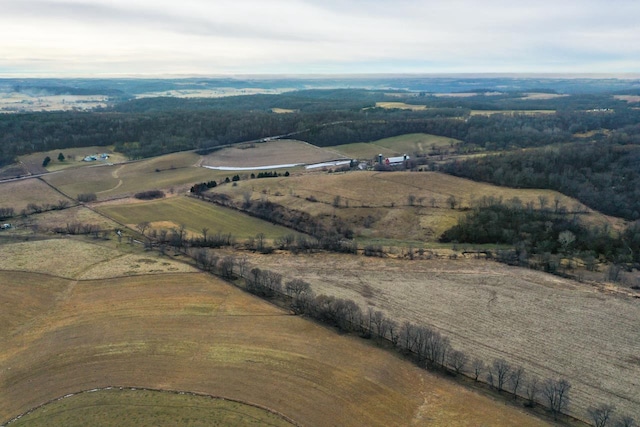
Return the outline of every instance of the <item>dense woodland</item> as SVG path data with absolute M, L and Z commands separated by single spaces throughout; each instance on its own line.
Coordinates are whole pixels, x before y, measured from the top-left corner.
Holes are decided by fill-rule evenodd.
M 558 113 L 545 115 L 501 114 L 486 116 L 469 116 L 470 108 L 495 110 L 500 104 L 494 97 L 480 96 L 459 99 L 455 102 L 431 96 L 406 98 L 407 102 L 421 102 L 431 108 L 422 111 L 392 110 L 374 107 L 376 101 L 403 100 L 397 96 L 391 97 L 381 92 L 357 90 L 296 91 L 280 95 L 260 95 L 207 99 L 152 98 L 122 102 L 102 111 L 13 114 L 0 115 L 0 165 L 10 164 L 19 155 L 40 151 L 73 147 L 115 145 L 116 149 L 134 159 L 184 150 L 211 147 L 274 136 L 292 134 L 315 145 L 327 146 L 370 141 L 403 134 L 421 132 L 455 138 L 463 142 L 460 148 L 466 152 L 485 150 L 506 150 L 572 141 L 574 134 L 607 129 L 621 141 L 638 142 L 640 110 L 633 109 L 607 95 L 592 96 L 586 104 L 573 96 L 544 101 L 547 108 L 558 108 Z M 613 110 L 593 112 L 582 109 L 565 109 L 571 98 L 574 106 L 586 107 L 617 108 Z M 534 104 L 509 97 L 502 100 L 507 105 L 516 102 L 523 108 L 532 108 Z M 271 108 L 283 108 L 295 111 L 287 114 L 272 113 Z

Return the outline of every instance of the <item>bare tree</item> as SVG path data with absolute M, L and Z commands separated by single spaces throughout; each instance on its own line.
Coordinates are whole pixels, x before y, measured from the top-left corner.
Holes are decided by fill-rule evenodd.
M 205 227 L 203 227 L 202 230 L 203 241 L 206 245 L 207 239 L 207 234 L 209 230 L 209 228 Z
M 242 255 L 242 256 L 238 258 L 237 263 L 240 277 L 244 277 L 247 269 L 248 263 L 248 258 L 246 255 Z
M 490 369 L 490 374 L 494 377 L 498 391 L 502 391 L 512 369 L 510 365 L 506 360 L 502 359 L 495 359 Z
M 474 381 L 476 381 L 477 382 L 480 375 L 485 368 L 484 362 L 480 359 L 476 358 L 472 361 L 471 369 L 472 368 L 474 376 Z
M 540 210 L 544 210 L 546 207 L 548 203 L 548 197 L 544 195 L 539 195 L 538 198 L 540 209 Z
M 222 276 L 226 279 L 232 279 L 233 277 L 233 271 L 235 264 L 235 258 L 232 256 L 225 256 L 227 257 L 223 258 L 220 264 L 220 269 Z
M 518 390 L 522 382 L 523 377 L 524 373 L 524 369 L 522 366 L 518 366 L 513 368 L 509 377 L 509 381 L 511 385 L 513 393 L 514 399 L 516 399 Z
M 543 383 L 542 392 L 547 401 L 549 410 L 551 411 L 555 419 L 567 408 L 569 401 L 569 393 L 571 386 L 567 380 L 563 379 L 556 380 L 552 379 L 548 379 Z
M 295 279 L 288 281 L 285 285 L 285 290 L 288 295 L 294 298 L 298 298 L 301 293 L 306 292 L 310 289 L 310 284 L 300 279 Z
M 144 236 L 145 235 L 145 231 L 150 227 L 150 223 L 148 221 L 145 221 L 141 222 L 136 225 L 136 229 Z
M 635 419 L 630 416 L 626 415 L 625 416 L 621 416 L 615 423 L 615 427 L 638 427 L 638 425 L 635 420 Z
M 449 361 L 449 364 L 454 370 L 457 374 L 461 373 L 468 361 L 468 356 L 463 352 L 458 350 L 454 350 L 449 353 L 448 357 Z
M 615 406 L 608 404 L 601 404 L 595 407 L 588 407 L 587 411 L 590 417 L 593 422 L 594 427 L 606 427 L 607 423 L 615 409 Z
M 535 375 L 528 379 L 526 388 L 527 404 L 528 407 L 534 407 L 536 402 L 536 398 L 540 391 L 540 387 L 539 378 Z
M 455 196 L 454 195 L 450 195 L 447 199 L 447 204 L 449 205 L 450 209 L 455 209 L 455 208 L 458 203 L 458 202 Z

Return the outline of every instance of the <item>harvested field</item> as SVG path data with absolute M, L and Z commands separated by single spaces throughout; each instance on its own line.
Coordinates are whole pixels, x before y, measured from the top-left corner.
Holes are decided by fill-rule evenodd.
M 625 101 L 629 103 L 636 103 L 640 102 L 640 96 L 638 95 L 614 95 L 613 97 L 616 99 Z
M 286 281 L 295 278 L 308 281 L 315 292 L 352 299 L 365 308 L 370 306 L 383 311 L 401 323 L 405 320 L 434 327 L 449 337 L 454 347 L 490 363 L 497 358 L 504 358 L 512 364 L 523 366 L 527 373 L 544 378 L 567 378 L 572 385 L 570 413 L 587 420 L 586 408 L 605 402 L 616 405 L 618 412 L 640 417 L 640 365 L 636 356 L 640 339 L 637 322 L 640 317 L 640 300 L 535 271 L 507 266 L 492 262 L 476 260 L 442 260 L 405 261 L 390 259 L 373 259 L 360 256 L 319 254 L 314 256 L 263 256 L 250 254 L 250 264 L 282 273 Z
M 62 210 L 47 211 L 37 215 L 32 215 L 25 219 L 25 227 L 37 227 L 38 230 L 54 230 L 58 228 L 65 228 L 67 224 L 79 223 L 80 224 L 88 224 L 96 226 L 101 230 L 114 230 L 121 227 L 120 225 L 91 210 L 84 206 L 80 205 Z
M 388 109 L 403 109 L 416 111 L 425 110 L 428 108 L 424 105 L 420 105 L 408 104 L 401 102 L 377 102 L 376 107 Z
M 527 100 L 543 100 L 554 99 L 568 96 L 570 95 L 565 94 L 543 93 L 539 93 L 534 92 L 530 93 L 525 93 L 526 96 L 520 99 Z
M 478 115 L 484 115 L 486 116 L 498 114 L 509 115 L 530 115 L 551 114 L 555 114 L 557 110 L 472 110 L 470 113 L 471 116 Z
M 262 167 L 272 165 L 307 164 L 320 163 L 345 157 L 329 149 L 316 147 L 305 142 L 294 140 L 275 140 L 262 143 L 251 143 L 243 144 L 213 152 L 213 153 L 204 157 L 201 163 L 203 166 L 248 168 L 253 167 Z
M 88 425 L 113 426 L 133 425 L 137 427 L 166 425 L 188 425 L 193 427 L 218 425 L 228 427 L 261 426 L 292 426 L 285 419 L 264 409 L 224 399 L 217 399 L 202 395 L 134 389 L 111 388 L 107 390 L 94 390 L 69 396 L 46 405 L 12 423 L 11 426 L 47 427 L 53 425 L 72 427 L 83 427 Z
M 255 236 L 259 233 L 264 233 L 267 239 L 272 239 L 292 233 L 290 229 L 284 228 L 230 209 L 188 197 L 174 197 L 168 199 L 130 204 L 101 205 L 96 209 L 112 218 L 133 228 L 141 222 L 167 222 L 178 225 L 183 224 L 191 234 L 201 235 L 202 229 L 206 227 L 211 235 L 217 232 L 230 233 L 237 238 L 244 239 Z
M 45 204 L 55 205 L 61 200 L 72 201 L 56 191 L 39 179 L 34 178 L 22 180 L 0 183 L 0 207 L 13 207 L 17 215 L 30 204 L 35 204 L 41 206 Z
M 0 323 L 0 335 L 7 337 L 0 348 L 0 420 L 8 420 L 37 406 L 70 393 L 115 385 L 144 388 L 192 391 L 252 403 L 285 415 L 304 425 L 382 426 L 399 425 L 462 426 L 480 425 L 505 426 L 540 426 L 545 424 L 518 409 L 468 390 L 418 368 L 391 353 L 378 349 L 359 339 L 340 335 L 281 310 L 205 274 L 170 274 L 79 282 L 65 281 L 31 273 L 7 274 L 0 283 L 0 293 L 10 289 L 19 295 L 14 298 L 19 313 L 21 301 L 33 301 L 32 293 L 45 294 L 44 301 L 28 303 L 43 310 L 19 325 Z M 89 417 L 106 410 L 99 406 L 83 415 Z M 192 411 L 186 407 L 179 415 L 186 416 Z

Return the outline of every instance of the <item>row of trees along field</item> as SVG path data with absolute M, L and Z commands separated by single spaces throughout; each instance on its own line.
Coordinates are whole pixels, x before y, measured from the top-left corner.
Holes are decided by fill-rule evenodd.
M 595 100 L 575 104 L 572 108 L 596 105 L 607 106 L 615 104 L 616 108 L 603 113 L 574 109 L 561 110 L 554 114 L 537 115 L 501 114 L 486 116 L 469 116 L 469 106 L 476 106 L 477 101 L 458 99 L 455 108 L 437 107 L 437 97 L 424 102 L 435 103 L 422 111 L 375 108 L 375 102 L 392 99 L 379 92 L 357 91 L 319 91 L 278 95 L 190 100 L 170 98 L 144 99 L 123 103 L 110 110 L 87 112 L 68 112 L 0 115 L 0 165 L 11 163 L 17 155 L 74 147 L 115 145 L 116 150 L 134 159 L 183 150 L 205 148 L 297 132 L 296 137 L 320 146 L 326 146 L 369 141 L 403 134 L 424 132 L 459 139 L 465 143 L 460 148 L 467 151 L 482 149 L 504 149 L 544 145 L 571 140 L 574 133 L 608 129 L 623 139 L 637 140 L 640 130 L 633 126 L 640 122 L 640 112 L 603 95 Z M 294 113 L 278 114 L 271 112 L 271 108 L 291 108 Z M 548 101 L 551 109 L 554 101 Z M 492 104 L 484 107 L 497 108 Z
M 542 195 L 536 208 L 532 202 L 525 205 L 517 198 L 503 203 L 501 199 L 483 197 L 469 213 L 459 220 L 458 224 L 444 232 L 440 239 L 444 242 L 454 242 L 479 244 L 490 243 L 501 243 L 513 245 L 516 250 L 507 253 L 500 259 L 511 263 L 533 267 L 540 267 L 549 272 L 558 272 L 561 257 L 571 259 L 580 258 L 588 269 L 594 269 L 597 262 L 604 261 L 632 268 L 640 267 L 640 223 L 633 223 L 615 237 L 607 227 L 588 227 L 581 223 L 578 212 L 568 213 L 558 200 L 552 204 Z
M 296 314 L 310 317 L 345 332 L 354 333 L 366 339 L 372 339 L 383 347 L 397 349 L 423 368 L 443 371 L 453 375 L 464 375 L 478 381 L 484 382 L 499 393 L 511 394 L 514 400 L 520 399 L 526 406 L 532 408 L 538 406 L 545 407 L 556 420 L 569 411 L 571 383 L 561 378 L 542 378 L 526 372 L 522 366 L 516 366 L 503 359 L 496 359 L 488 363 L 478 358 L 472 358 L 467 354 L 452 347 L 448 338 L 435 329 L 406 321 L 400 324 L 386 316 L 382 311 L 369 307 L 364 312 L 354 301 L 321 294 L 316 296 L 309 283 L 299 279 L 293 279 L 283 284 L 283 277 L 279 273 L 254 267 L 250 269 L 246 257 L 226 256 L 222 258 L 203 248 L 193 248 L 189 253 L 203 270 L 218 274 L 227 279 L 242 278 L 248 291 L 261 297 L 285 304 Z M 615 408 L 611 405 L 601 404 L 589 408 L 588 413 L 595 426 L 605 426 L 614 419 L 618 427 L 631 427 L 636 425 L 633 418 L 625 415 L 613 418 Z
M 640 220 L 640 144 L 620 143 L 611 140 L 589 143 L 585 142 L 566 144 L 551 148 L 519 151 L 452 162 L 443 166 L 441 170 L 454 175 L 504 186 L 523 188 L 549 188 L 578 199 L 587 206 L 606 214 L 630 220 Z M 636 139 L 640 134 L 640 124 L 633 127 Z M 613 137 L 620 137 L 619 133 Z

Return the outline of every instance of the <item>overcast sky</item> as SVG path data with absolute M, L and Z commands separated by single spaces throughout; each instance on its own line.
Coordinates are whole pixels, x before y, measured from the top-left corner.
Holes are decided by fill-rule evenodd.
M 0 76 L 29 75 L 90 76 L 126 74 L 265 74 L 424 73 L 541 73 L 640 73 L 640 0 L 232 0 L 0 0 Z

